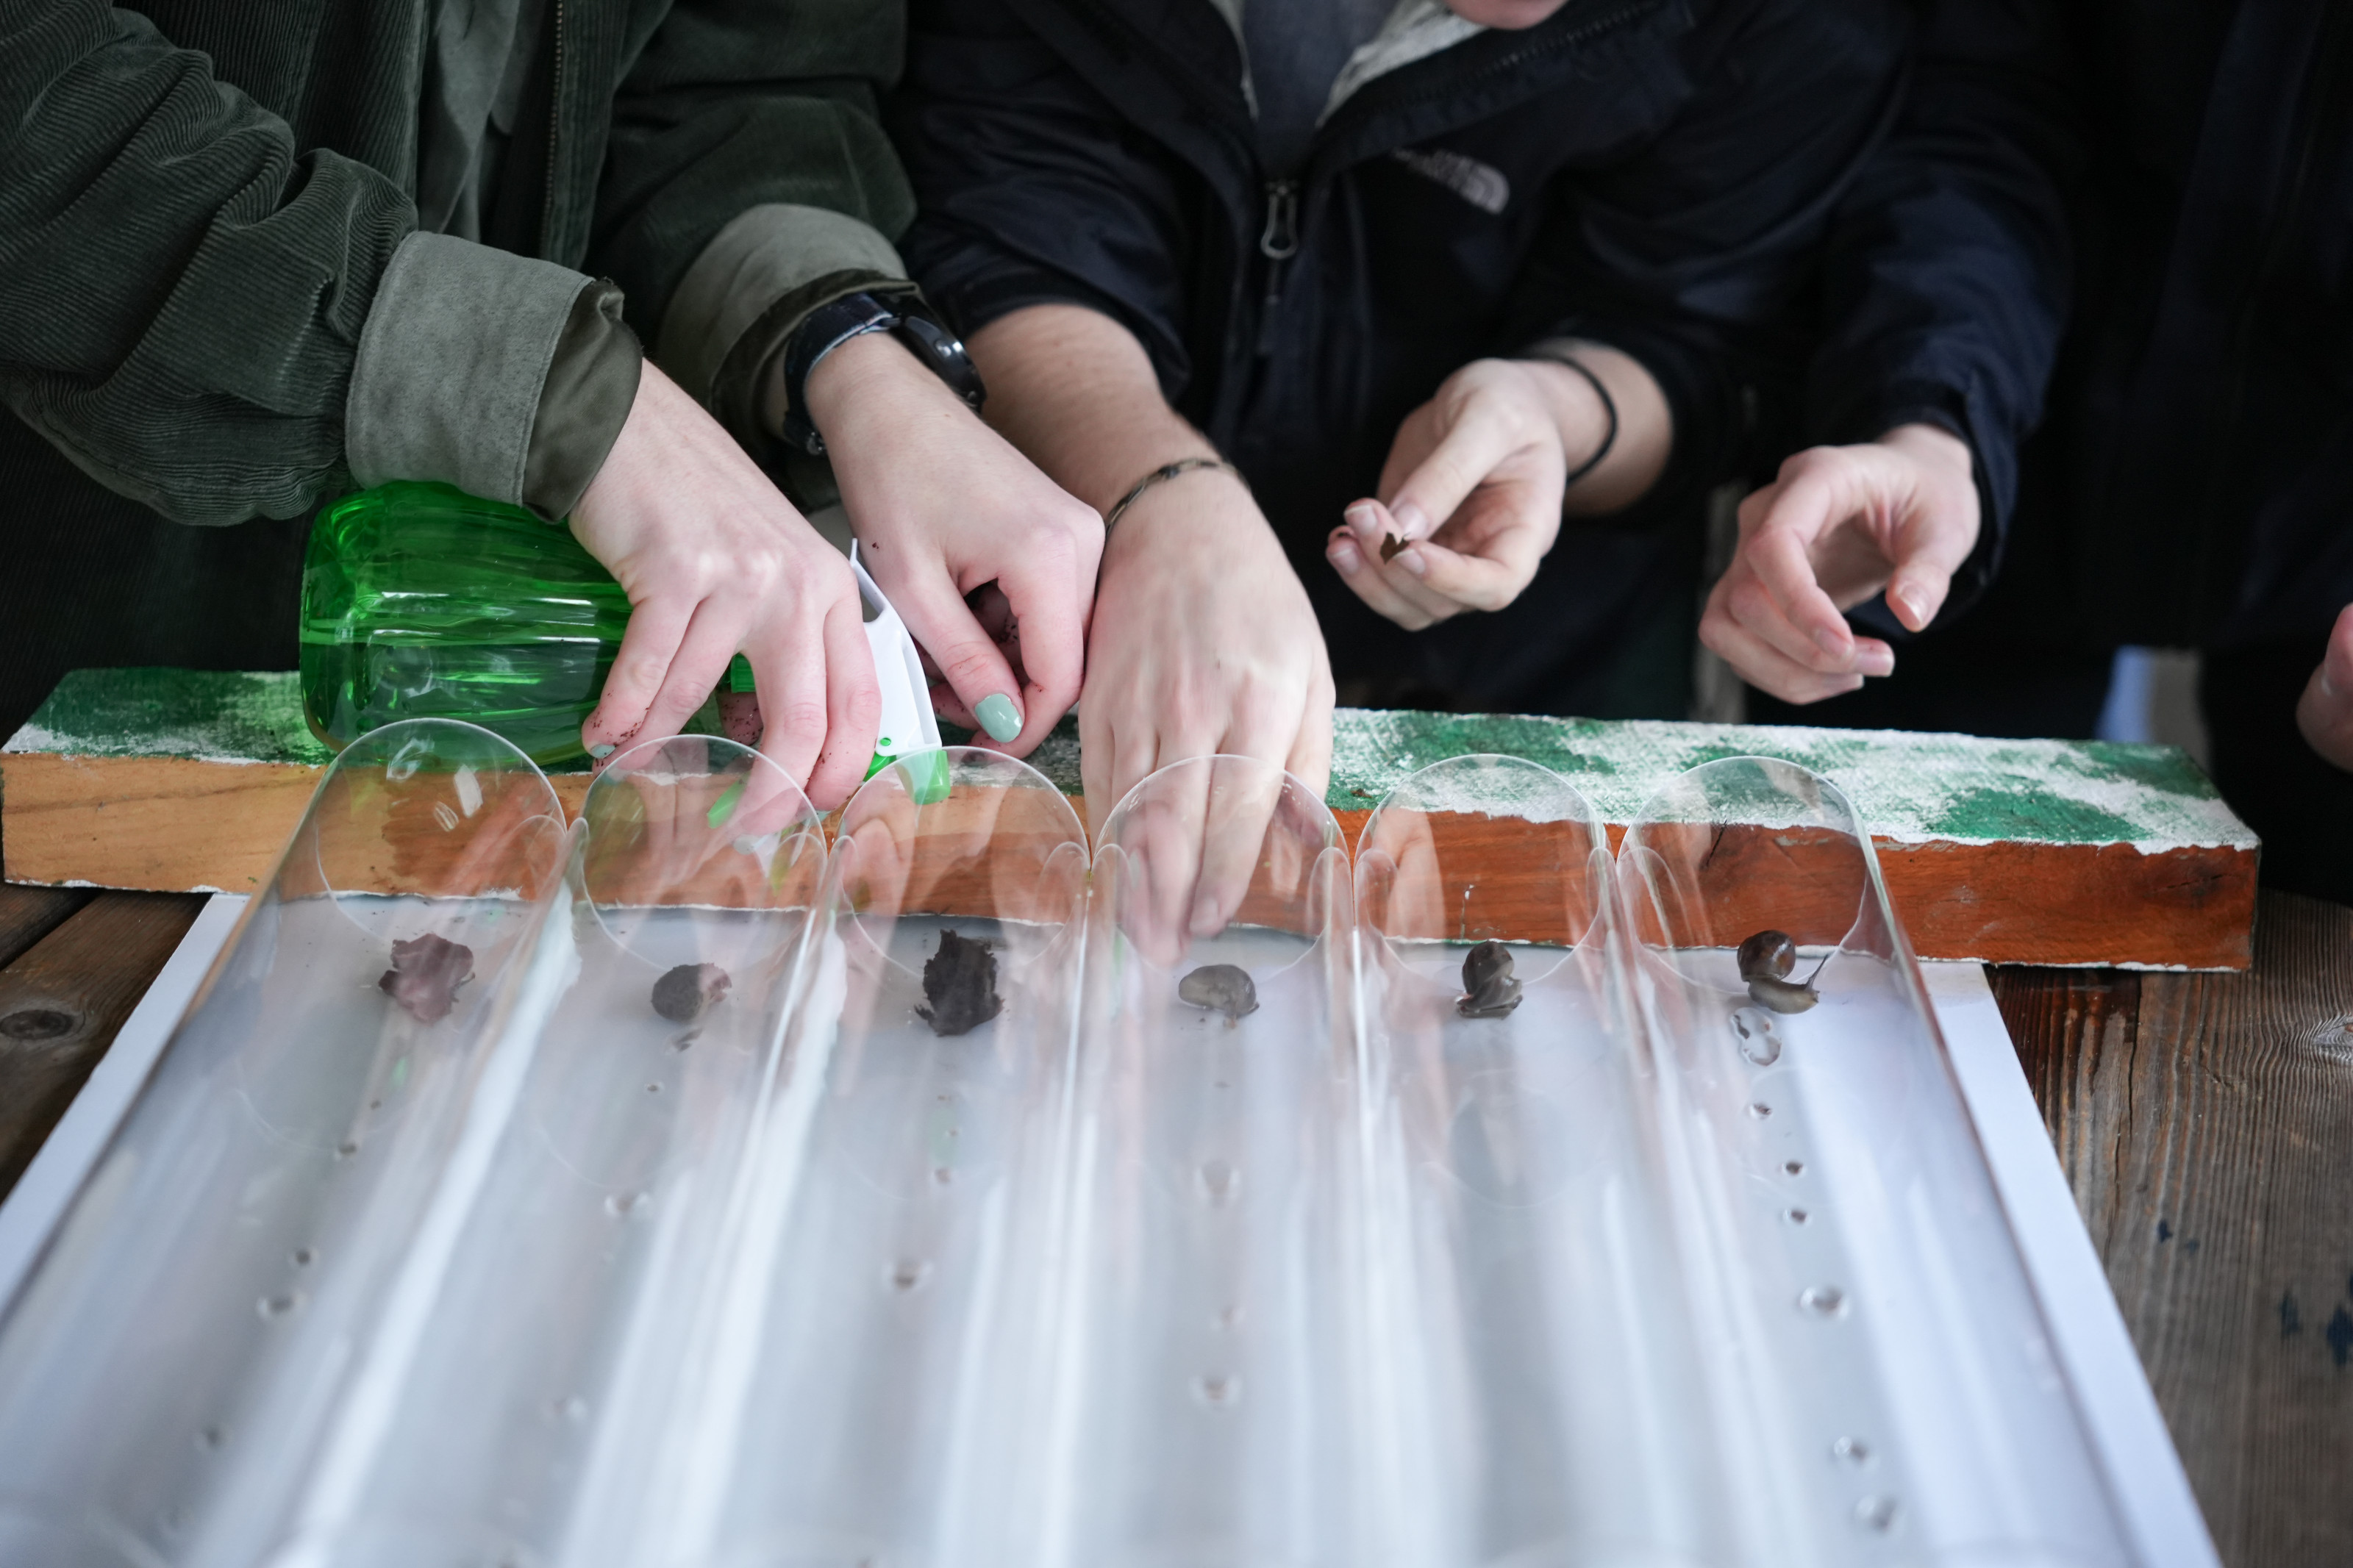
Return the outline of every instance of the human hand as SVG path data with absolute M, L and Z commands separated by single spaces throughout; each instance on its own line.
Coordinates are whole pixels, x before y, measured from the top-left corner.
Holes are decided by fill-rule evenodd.
M 1508 605 L 1525 589 L 1559 531 L 1567 465 L 1564 415 L 1579 437 L 1575 458 L 1580 463 L 1602 440 L 1607 422 L 1599 398 L 1581 376 L 1555 363 L 1491 359 L 1472 362 L 1450 376 L 1432 398 L 1403 420 L 1380 478 L 1380 500 L 1358 500 L 1327 539 L 1327 558 L 1354 592 L 1374 610 L 1409 630 L 1419 630 L 1466 609 L 1494 610 Z
M 2337 768 L 2353 771 L 2353 605 L 2347 605 L 2335 622 L 2321 664 L 2315 668 L 2296 708 L 2297 725 L 2308 745 Z
M 863 629 L 860 594 L 846 560 L 816 532 L 715 420 L 649 362 L 620 437 L 571 516 L 573 533 L 628 592 L 632 616 L 596 708 L 582 729 L 583 744 L 600 756 L 627 742 L 674 734 L 717 686 L 739 649 L 751 664 L 766 723 L 761 748 L 822 811 L 841 804 L 859 784 L 874 750 L 881 700 Z
M 1738 510 L 1740 541 L 1733 563 L 1713 589 L 1700 628 L 1701 640 L 1751 684 L 1788 702 L 1804 703 L 1858 689 L 1866 678 L 1892 673 L 1894 651 L 1883 639 L 1854 637 L 1841 612 L 1883 591 L 1902 625 L 1916 632 L 1931 623 L 1949 591 L 1950 577 L 1974 549 L 1981 522 L 1968 446 L 1937 426 L 1917 424 L 1897 427 L 1871 444 L 1810 448 L 1787 459 L 1775 481 L 1745 498 Z
M 1094 829 L 1135 784 L 1169 762 L 1212 754 L 1251 756 L 1279 764 L 1319 794 L 1328 782 L 1334 687 L 1323 636 L 1304 590 L 1245 486 L 1229 472 L 1200 468 L 1150 487 L 1132 504 L 1107 542 L 1081 709 L 1082 757 L 1090 826 Z
M 904 347 L 884 333 L 869 333 L 835 348 L 809 374 L 806 391 L 812 420 L 822 432 L 864 563 L 943 678 L 931 690 L 934 708 L 1018 757 L 1032 750 L 1076 700 L 1083 673 L 1086 636 L 1103 542 L 1103 523 L 1092 509 L 1070 496 L 976 416 Z

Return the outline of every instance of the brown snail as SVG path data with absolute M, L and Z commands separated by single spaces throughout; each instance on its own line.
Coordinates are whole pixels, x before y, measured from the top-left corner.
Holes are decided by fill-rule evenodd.
M 997 1016 L 1004 1005 L 997 990 L 997 970 L 993 952 L 986 941 L 964 937 L 953 930 L 942 930 L 935 952 L 924 964 L 923 974 L 923 1001 L 914 1010 L 941 1037 L 960 1036 Z
M 1796 943 L 1785 931 L 1769 929 L 1754 933 L 1740 943 L 1736 955 L 1739 972 L 1754 1002 L 1768 1010 L 1784 1015 L 1810 1011 L 1821 999 L 1813 983 L 1830 956 L 1827 952 L 1805 982 L 1789 980 L 1798 957 Z
M 1509 1016 L 1522 1001 L 1521 983 L 1513 975 L 1514 963 L 1509 950 L 1499 941 L 1483 941 L 1470 950 L 1462 965 L 1463 995 L 1457 1001 L 1457 1011 L 1465 1018 L 1497 1018 Z
M 1220 963 L 1199 966 L 1183 977 L 1178 985 L 1179 999 L 1193 1006 L 1224 1014 L 1229 1026 L 1259 1008 L 1253 980 L 1246 971 L 1236 965 Z

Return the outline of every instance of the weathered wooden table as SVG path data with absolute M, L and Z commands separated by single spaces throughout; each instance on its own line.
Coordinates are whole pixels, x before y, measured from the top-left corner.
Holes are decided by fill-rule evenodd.
M 2353 1563 L 2353 909 L 2269 893 L 2262 900 L 2253 970 L 2246 974 L 2169 974 L 1996 967 L 1992 981 L 2022 1064 L 2223 1559 L 2232 1568 L 2343 1568 Z M 203 905 L 203 896 L 0 887 L 0 1194 L 12 1186 Z

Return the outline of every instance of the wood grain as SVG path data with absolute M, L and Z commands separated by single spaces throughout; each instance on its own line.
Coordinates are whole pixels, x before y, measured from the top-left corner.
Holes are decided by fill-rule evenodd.
M 2188 968 L 2244 969 L 2250 961 L 2257 858 L 2253 849 L 2190 847 L 2150 855 L 2126 844 L 1901 842 L 1875 840 L 1890 893 L 1922 957 L 2064 965 L 2120 963 Z M 258 890 L 301 816 L 321 770 L 307 765 L 22 752 L 6 757 L 5 874 L 11 880 L 158 889 Z M 1772 911 L 1741 910 L 1730 922 L 1744 932 L 1761 924 L 1808 925 L 1807 940 L 1833 940 L 1852 918 L 1851 876 L 1826 861 L 1810 878 L 1840 909 L 1793 910 L 1784 890 Z M 1804 847 L 1788 831 L 1756 829 L 1729 840 L 1732 859 L 1769 858 L 1785 874 Z M 1513 820 L 1483 819 L 1491 879 L 1507 874 L 1525 827 Z M 1525 931 L 1497 922 L 1494 932 L 1549 941 L 1559 912 L 1539 899 Z M 550 775 L 569 815 L 578 815 L 589 775 Z M 1369 811 L 1337 811 L 1345 844 L 1355 845 Z M 1843 844 L 1828 846 L 1832 861 L 1852 856 Z M 1613 848 L 1624 828 L 1610 826 Z
M 93 894 L 88 889 L 26 887 L 0 884 L 0 967 L 9 963 L 90 900 Z
M 1994 988 L 2073 1190 L 2222 1558 L 2232 1568 L 2341 1568 L 2353 1562 L 2353 909 L 2267 892 L 2261 902 L 2253 973 L 2242 975 L 1997 971 Z
M 112 893 L 92 900 L 0 972 L 0 1197 L 5 1196 L 206 901 L 195 895 Z

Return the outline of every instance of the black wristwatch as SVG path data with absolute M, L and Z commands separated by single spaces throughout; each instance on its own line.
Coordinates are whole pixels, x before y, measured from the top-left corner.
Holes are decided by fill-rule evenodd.
M 815 309 L 796 330 L 785 349 L 784 371 L 786 408 L 782 438 L 812 456 L 824 457 L 827 447 L 807 414 L 805 390 L 808 375 L 828 353 L 853 338 L 871 331 L 890 331 L 976 414 L 982 409 L 986 388 L 961 341 L 932 314 L 919 297 L 911 293 L 887 299 L 859 290 Z

